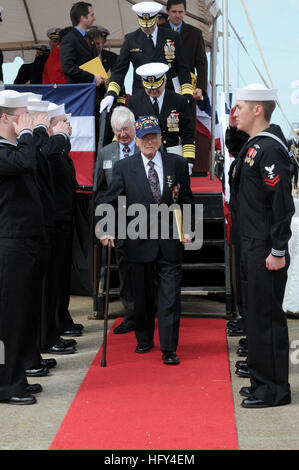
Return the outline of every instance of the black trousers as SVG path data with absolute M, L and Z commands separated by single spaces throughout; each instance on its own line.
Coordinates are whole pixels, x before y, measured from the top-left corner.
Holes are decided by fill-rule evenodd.
M 56 307 L 56 325 L 59 332 L 61 334 L 65 331 L 73 329 L 74 323 L 69 312 L 70 290 L 71 269 L 72 257 L 73 229 L 73 222 L 60 222 L 56 224 L 57 247 L 55 255 L 56 270 L 58 283 L 58 289 Z
M 289 343 L 287 321 L 282 305 L 290 256 L 286 256 L 288 266 L 278 271 L 269 271 L 265 265 L 265 261 L 271 251 L 271 246 L 264 241 L 245 238 L 241 239 L 241 266 L 242 302 L 244 307 L 248 353 L 247 361 L 251 376 L 251 386 L 254 391 L 254 396 L 272 406 L 287 403 L 290 399 L 290 386 L 288 382 L 289 364 Z
M 0 400 L 21 394 L 28 384 L 25 374 L 25 360 L 28 356 L 28 351 L 36 350 L 36 345 L 32 346 L 32 340 L 37 344 L 36 330 L 32 331 L 32 326 L 36 325 L 36 314 L 37 274 L 39 269 L 40 243 L 40 238 L 15 239 L 1 238 L 0 243 L 0 340 L 4 343 L 5 353 L 5 364 L 0 366 Z
M 41 313 L 40 344 L 41 350 L 46 349 L 56 344 L 59 337 L 59 332 L 56 323 L 56 309 L 58 293 L 58 280 L 56 255 L 58 242 L 57 227 L 47 227 L 45 240 L 42 247 L 43 251 L 43 255 L 45 262 L 45 267 L 43 275 L 42 284 Z
M 130 276 L 133 293 L 135 320 L 135 333 L 138 344 L 145 346 L 150 344 L 153 340 L 155 325 L 155 317 L 157 314 L 160 345 L 162 351 L 176 351 L 178 345 L 181 308 L 181 264 L 168 261 L 160 253 L 158 257 L 154 262 L 148 263 L 128 263 L 128 268 Z
M 127 324 L 132 324 L 133 326 L 135 321 L 134 316 L 134 312 L 133 297 L 130 279 L 128 275 L 128 269 L 127 264 L 124 259 L 124 245 L 123 240 L 119 240 L 117 239 L 115 243 L 115 255 L 118 268 L 120 288 L 120 299 L 124 307 L 125 313 L 123 321 Z

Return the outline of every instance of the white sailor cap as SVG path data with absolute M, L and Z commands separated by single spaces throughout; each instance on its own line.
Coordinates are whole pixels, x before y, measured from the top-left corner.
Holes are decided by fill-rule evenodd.
M 168 65 L 164 63 L 149 63 L 141 66 L 136 69 L 136 73 L 142 77 L 142 82 L 144 87 L 148 89 L 155 89 L 161 87 L 164 82 L 166 73 L 169 69 Z
M 158 14 L 162 9 L 163 7 L 164 6 L 156 2 L 141 2 L 132 6 L 132 10 L 137 14 L 139 24 L 143 27 L 151 27 L 156 23 L 156 19 Z
M 50 118 L 56 117 L 58 116 L 65 115 L 65 106 L 64 104 L 58 105 L 54 103 L 49 103 L 48 110 L 48 114 Z
M 48 111 L 49 102 L 47 101 L 41 101 L 34 99 L 29 98 L 28 101 L 28 108 L 27 106 L 28 111 L 33 112 L 42 112 L 47 113 Z
M 42 94 L 38 94 L 31 92 L 25 92 L 21 93 L 22 95 L 27 96 L 28 102 L 29 100 L 32 101 L 41 101 L 42 99 Z
M 28 98 L 22 94 L 14 90 L 2 90 L 4 91 L 0 91 L 0 105 L 1 107 L 14 108 L 27 107 L 28 103 Z
M 265 85 L 261 84 L 250 84 L 243 88 L 236 90 L 236 101 L 277 101 L 277 89 L 268 89 Z

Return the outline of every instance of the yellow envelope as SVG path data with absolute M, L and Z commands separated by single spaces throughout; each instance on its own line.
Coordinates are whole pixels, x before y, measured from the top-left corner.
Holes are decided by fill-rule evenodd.
M 105 80 L 109 78 L 103 66 L 99 57 L 97 57 L 79 66 L 79 68 L 90 73 L 94 75 L 99 75 L 105 79 Z

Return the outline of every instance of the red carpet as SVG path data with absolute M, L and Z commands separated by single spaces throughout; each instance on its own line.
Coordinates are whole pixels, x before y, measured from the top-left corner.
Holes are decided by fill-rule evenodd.
M 234 414 L 225 329 L 225 321 L 217 319 L 182 319 L 178 354 L 182 364 L 175 366 L 167 366 L 162 363 L 157 334 L 155 340 L 155 347 L 149 354 L 135 354 L 136 339 L 133 332 L 125 335 L 116 335 L 111 332 L 108 337 L 107 368 L 100 367 L 102 354 L 101 349 L 92 364 L 50 448 L 52 450 L 226 450 L 234 450 L 238 448 Z
M 193 193 L 222 193 L 222 184 L 220 180 L 215 176 L 214 180 L 211 180 L 209 175 L 205 177 L 191 177 L 191 188 Z

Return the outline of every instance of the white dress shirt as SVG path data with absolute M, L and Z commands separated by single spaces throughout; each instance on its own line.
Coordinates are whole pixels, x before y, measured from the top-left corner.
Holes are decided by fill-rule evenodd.
M 159 108 L 159 113 L 161 113 L 161 111 L 163 104 L 165 93 L 165 89 L 162 93 L 157 99 L 158 104 Z M 150 98 L 150 99 L 152 103 L 153 105 L 154 103 L 155 98 L 151 97 Z
M 154 45 L 156 47 L 157 42 L 158 28 L 156 25 L 155 31 L 151 34 Z M 149 35 L 146 36 L 149 38 Z
M 155 156 L 152 160 L 150 160 L 147 158 L 141 153 L 142 158 L 147 177 L 148 179 L 148 174 L 150 167 L 148 164 L 149 161 L 152 161 L 155 163 L 154 167 L 153 167 L 156 171 L 158 175 L 161 193 L 161 197 L 163 193 L 163 166 L 162 159 L 160 151 L 158 151 Z

